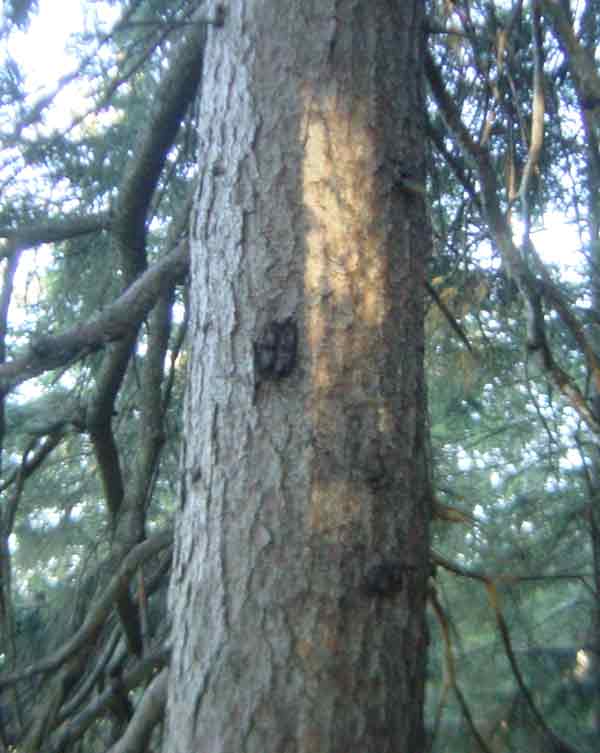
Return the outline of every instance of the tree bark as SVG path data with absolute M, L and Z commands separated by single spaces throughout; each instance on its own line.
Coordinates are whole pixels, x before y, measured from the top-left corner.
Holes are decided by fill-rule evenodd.
M 429 562 L 429 494 L 423 368 L 423 280 L 430 239 L 424 197 L 424 161 L 422 0 L 401 3 L 327 0 L 230 0 L 223 26 L 209 29 L 201 104 L 202 179 L 192 220 L 192 316 L 181 502 L 170 603 L 174 629 L 164 752 L 304 752 L 419 753 L 424 750 L 423 703 L 427 638 L 425 610 Z

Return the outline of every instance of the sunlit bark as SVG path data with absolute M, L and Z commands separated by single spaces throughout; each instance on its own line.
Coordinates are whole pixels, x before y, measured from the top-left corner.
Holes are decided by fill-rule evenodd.
M 423 343 L 423 277 L 429 244 L 424 192 L 422 61 L 422 2 L 342 4 L 324 1 L 236 0 L 228 4 L 224 27 L 211 29 L 207 45 L 200 120 L 203 176 L 192 224 L 192 306 L 183 490 L 172 585 L 173 652 L 164 751 L 313 751 L 424 751 L 423 704 L 426 647 L 425 604 L 428 569 L 428 477 L 424 428 Z M 284 370 L 278 332 L 298 333 L 298 354 Z

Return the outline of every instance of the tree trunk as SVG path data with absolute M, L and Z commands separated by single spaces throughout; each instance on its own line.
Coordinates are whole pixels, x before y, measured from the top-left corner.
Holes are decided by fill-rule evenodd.
M 423 366 L 423 280 L 429 237 L 424 195 L 424 142 L 422 72 L 422 0 L 388 2 L 321 0 L 229 0 L 224 25 L 209 31 L 201 104 L 201 181 L 192 223 L 192 310 L 182 494 L 171 594 L 173 649 L 164 751 L 168 753 L 372 752 L 419 753 L 424 750 L 423 704 L 427 635 L 425 619 L 429 542 L 429 502 Z

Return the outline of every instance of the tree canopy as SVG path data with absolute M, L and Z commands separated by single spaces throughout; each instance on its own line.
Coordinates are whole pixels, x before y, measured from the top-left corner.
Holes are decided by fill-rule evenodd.
M 227 23 L 226 4 L 210 11 L 203 3 L 138 0 L 82 3 L 67 43 L 64 69 L 49 80 L 33 70 L 45 67 L 32 46 L 53 12 L 47 2 L 6 1 L 1 21 L 0 122 L 0 450 L 0 750 L 104 750 L 135 738 L 140 750 L 159 749 L 165 688 L 151 678 L 169 662 L 167 592 L 180 473 L 181 409 L 186 379 L 188 220 L 199 182 L 219 178 L 202 167 L 210 144 L 198 143 L 198 105 L 207 27 Z M 432 751 L 595 750 L 600 729 L 600 454 L 600 276 L 600 75 L 597 62 L 600 4 L 594 0 L 430 0 L 426 4 L 427 184 L 403 174 L 406 189 L 426 196 L 436 249 L 422 291 L 428 309 L 426 354 L 434 499 L 427 718 Z

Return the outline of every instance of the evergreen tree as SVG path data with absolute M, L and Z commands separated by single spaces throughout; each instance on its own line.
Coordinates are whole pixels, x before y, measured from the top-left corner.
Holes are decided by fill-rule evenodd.
M 333 749 L 357 729 L 353 709 L 369 709 L 366 738 L 383 718 L 384 739 L 419 739 L 425 650 L 422 625 L 428 514 L 432 515 L 426 726 L 430 751 L 596 750 L 600 725 L 600 531 L 598 499 L 598 122 L 600 87 L 596 57 L 600 11 L 596 0 L 428 0 L 422 26 L 406 20 L 418 3 L 354 3 L 357 21 L 343 3 L 108 1 L 83 4 L 68 45 L 69 64 L 55 81 L 42 78 L 30 46 L 48 17 L 48 3 L 6 1 L 1 23 L 0 118 L 0 750 L 154 750 L 177 743 L 186 749 L 212 733 L 223 750 L 242 746 L 215 730 L 241 707 L 247 715 L 226 731 L 263 750 L 261 736 L 302 735 L 320 750 Z M 419 366 L 420 307 L 425 302 L 429 426 L 424 428 Z M 398 641 L 385 632 L 397 608 L 410 625 Z M 166 608 L 175 521 L 178 527 L 171 606 Z M 163 725 L 171 644 L 174 648 L 168 723 Z M 421 266 L 429 226 L 435 249 L 425 274 Z M 572 230 L 567 240 L 543 232 L 563 224 Z M 229 639 L 213 661 L 219 624 Z M 384 573 L 388 586 L 354 590 Z M 420 66 L 425 66 L 428 101 L 418 92 Z M 403 553 L 417 550 L 415 581 Z M 370 698 L 364 694 L 374 672 L 382 683 Z M 424 455 L 431 433 L 431 489 Z M 409 470 L 402 459 L 411 446 L 418 449 Z M 383 619 L 372 630 L 367 604 Z M 301 682 L 316 690 L 299 702 Z M 368 629 L 364 653 L 351 653 Z M 548 245 L 565 246 L 549 263 Z M 199 515 L 208 497 L 213 517 Z

